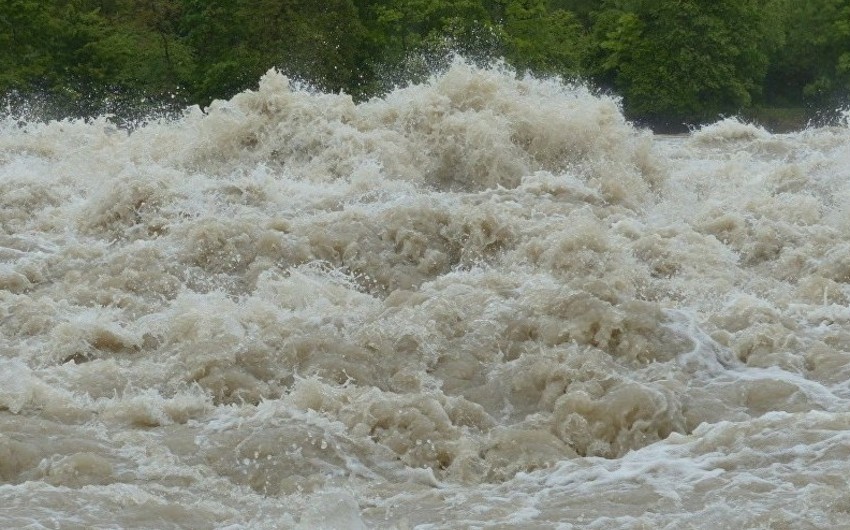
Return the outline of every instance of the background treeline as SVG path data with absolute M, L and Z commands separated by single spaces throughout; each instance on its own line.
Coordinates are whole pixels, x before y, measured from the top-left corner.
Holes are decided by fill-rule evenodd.
M 622 95 L 629 116 L 653 124 L 696 123 L 734 112 L 793 125 L 819 111 L 846 106 L 850 92 L 850 0 L 204 0 L 4 0 L 0 5 L 0 94 L 5 94 L 7 105 L 39 106 L 43 113 L 83 115 L 164 104 L 208 103 L 254 85 L 262 73 L 274 66 L 321 89 L 346 92 L 359 99 L 381 94 L 395 85 L 427 75 L 453 51 L 482 62 L 502 57 L 520 72 L 577 78 Z

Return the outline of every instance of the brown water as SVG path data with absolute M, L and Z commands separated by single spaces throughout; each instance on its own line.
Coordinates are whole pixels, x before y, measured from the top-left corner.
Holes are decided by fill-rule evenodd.
M 0 528 L 306 528 L 647 528 L 850 528 L 850 128 L 836 126 L 777 136 L 735 120 L 725 120 L 683 137 L 655 137 L 626 123 L 616 102 L 552 80 L 517 79 L 506 71 L 477 69 L 458 62 L 444 75 L 357 106 L 347 96 L 299 91 L 274 72 L 264 77 L 258 90 L 128 133 L 107 122 L 0 123 Z

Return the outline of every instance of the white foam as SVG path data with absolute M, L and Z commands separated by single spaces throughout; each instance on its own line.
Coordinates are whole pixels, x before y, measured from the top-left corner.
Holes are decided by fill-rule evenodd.
M 840 526 L 847 511 L 849 368 L 850 251 L 847 247 L 850 139 L 844 126 L 777 135 L 734 118 L 679 137 L 655 137 L 628 124 L 615 100 L 553 79 L 520 78 L 502 66 L 483 70 L 458 61 L 442 74 L 367 102 L 300 89 L 275 71 L 265 75 L 257 89 L 129 132 L 117 131 L 106 119 L 0 126 L 0 502 L 6 507 L 0 526 L 303 528 L 451 528 L 517 526 L 562 528 Z

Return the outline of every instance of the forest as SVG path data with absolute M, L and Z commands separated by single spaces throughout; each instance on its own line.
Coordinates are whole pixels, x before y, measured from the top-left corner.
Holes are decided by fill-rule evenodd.
M 357 101 L 380 95 L 401 84 L 422 79 L 445 64 L 456 53 L 477 64 L 503 61 L 520 75 L 557 76 L 621 96 L 626 114 L 634 121 L 666 130 L 734 114 L 780 128 L 796 126 L 847 106 L 850 92 L 850 0 L 175 0 L 4 0 L 0 5 L 0 90 L 7 113 L 25 109 L 39 117 L 86 116 L 103 113 L 131 114 L 195 104 L 203 105 L 251 87 L 272 66 L 316 89 L 348 93 Z

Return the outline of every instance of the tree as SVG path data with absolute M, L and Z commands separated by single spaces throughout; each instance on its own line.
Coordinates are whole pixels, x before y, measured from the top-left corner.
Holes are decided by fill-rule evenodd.
M 493 21 L 494 14 L 502 10 L 499 0 L 390 0 L 386 1 L 358 0 L 358 10 L 363 21 L 368 37 L 366 48 L 370 50 L 365 61 L 374 73 L 372 90 L 380 92 L 398 84 L 420 80 L 433 72 L 436 67 L 446 64 L 448 56 L 458 53 L 472 60 L 490 60 L 498 54 L 499 37 L 497 28 Z
M 255 84 L 264 72 L 274 66 L 323 90 L 343 90 L 362 100 L 394 86 L 430 75 L 455 52 L 479 63 L 501 56 L 521 72 L 589 78 L 622 95 L 628 115 L 654 122 L 695 122 L 761 105 L 786 106 L 813 105 L 834 107 L 845 103 L 850 92 L 850 0 L 539 0 L 197 0 L 5 0 L 0 3 L 0 96 L 29 102 L 46 101 L 60 113 L 82 115 L 119 109 L 132 100 L 161 101 L 179 92 L 177 103 L 207 104 L 211 99 L 228 97 Z
M 65 2 L 40 2 L 29 0 L 9 0 L 0 5 L 0 95 L 30 101 L 29 108 L 35 110 L 35 103 L 40 103 L 42 117 L 55 117 L 67 114 L 86 115 L 100 112 L 104 89 L 122 68 L 122 57 L 113 46 L 107 45 L 113 29 L 94 7 L 82 0 L 73 0 Z
M 0 87 L 4 92 L 14 89 L 20 89 L 39 80 L 46 83 L 51 67 L 51 58 L 48 52 L 50 33 L 44 33 L 54 22 L 45 4 L 34 0 L 8 0 L 0 4 Z M 46 35 L 47 39 L 41 37 Z
M 307 0 L 184 0 L 184 12 L 182 29 L 195 52 L 196 69 L 193 76 L 192 91 L 196 99 L 206 103 L 213 98 L 227 97 L 254 84 L 266 70 L 275 66 L 290 75 L 300 77 L 326 90 L 357 89 L 362 71 L 359 66 L 365 33 L 352 0 L 330 0 L 319 2 Z
M 180 32 L 185 38 L 193 53 L 193 69 L 190 75 L 189 90 L 193 101 L 204 104 L 215 98 L 228 97 L 245 88 L 258 79 L 262 72 L 259 59 L 259 50 L 253 49 L 248 42 L 247 28 L 250 21 L 244 17 L 245 13 L 239 0 L 183 0 Z
M 712 118 L 719 113 L 736 111 L 751 104 L 760 92 L 772 50 L 781 43 L 783 34 L 781 20 L 776 15 L 778 1 L 762 0 L 631 0 L 621 1 L 611 0 L 604 3 L 607 9 L 596 16 L 594 27 L 596 46 L 593 69 L 602 81 L 612 85 L 624 96 L 625 106 L 633 116 L 659 121 L 678 119 L 696 121 Z
M 792 105 L 804 102 L 812 105 L 831 106 L 845 101 L 850 91 L 850 0 L 810 0 L 806 2 L 792 2 L 788 8 L 787 37 L 786 45 L 775 51 L 766 82 L 766 93 L 772 102 L 783 105 Z
M 549 10 L 544 0 L 508 0 L 505 6 L 502 29 L 505 46 L 505 58 L 519 69 L 527 69 L 539 74 L 559 74 L 567 76 L 574 76 L 578 74 L 586 51 L 587 38 L 580 23 L 571 12 L 561 9 Z

